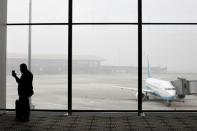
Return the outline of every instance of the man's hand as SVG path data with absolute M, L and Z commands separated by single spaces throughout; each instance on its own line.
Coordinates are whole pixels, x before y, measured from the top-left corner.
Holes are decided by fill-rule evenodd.
M 21 82 L 20 81 L 20 80 L 17 76 L 17 75 L 13 69 L 12 74 L 12 76 L 15 78 L 17 83 Z
M 12 76 L 14 77 L 18 76 L 17 75 L 13 69 L 12 74 Z

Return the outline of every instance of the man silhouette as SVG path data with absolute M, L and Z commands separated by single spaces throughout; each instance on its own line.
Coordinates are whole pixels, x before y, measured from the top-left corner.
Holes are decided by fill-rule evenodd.
M 29 98 L 33 95 L 34 91 L 33 93 L 33 84 L 32 86 L 33 79 L 33 75 L 27 68 L 26 63 L 25 65 L 24 63 L 20 65 L 21 77 L 19 78 L 15 72 L 16 71 L 12 71 L 12 75 L 15 79 L 18 84 L 18 90 L 19 100 L 16 101 L 16 119 L 24 121 L 28 121 L 29 120 L 30 112 Z

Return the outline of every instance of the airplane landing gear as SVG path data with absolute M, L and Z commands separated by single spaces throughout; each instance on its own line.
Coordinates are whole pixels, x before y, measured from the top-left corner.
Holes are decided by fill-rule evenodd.
M 144 98 L 143 100 L 146 101 L 150 100 L 149 99 L 149 97 L 147 93 L 145 93 Z
M 167 101 L 167 106 L 170 107 L 171 105 L 171 101 Z
M 149 100 L 149 96 L 147 94 L 146 99 L 147 100 Z
M 146 94 L 143 98 L 143 101 L 148 101 L 149 100 L 149 96 L 147 95 Z

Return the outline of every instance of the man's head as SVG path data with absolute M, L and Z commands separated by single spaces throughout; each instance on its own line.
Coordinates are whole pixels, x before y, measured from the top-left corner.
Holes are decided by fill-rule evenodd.
M 28 71 L 27 66 L 27 65 L 23 63 L 20 65 L 20 69 L 21 73 L 24 73 Z

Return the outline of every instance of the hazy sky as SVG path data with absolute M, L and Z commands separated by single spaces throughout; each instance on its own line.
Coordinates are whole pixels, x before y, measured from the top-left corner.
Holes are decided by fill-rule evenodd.
M 170 26 L 147 26 L 143 26 L 143 56 L 149 55 L 151 63 L 154 66 L 168 67 L 169 71 L 190 72 L 197 72 L 197 61 L 195 56 L 197 56 L 197 26 L 176 26 L 178 25 Z M 73 53 L 77 55 L 91 55 L 104 57 L 106 60 L 105 64 L 114 65 L 137 65 L 137 26 L 132 25 L 104 26 L 89 26 L 73 26 Z M 74 22 L 137 22 L 137 0 L 74 0 L 73 19 Z M 143 22 L 197 22 L 197 0 L 143 0 Z M 32 54 L 67 54 L 67 26 L 32 26 Z M 32 0 L 32 22 L 67 22 L 68 6 L 67 0 Z M 22 26 L 10 26 L 8 29 L 8 53 L 27 53 L 28 33 L 28 27 Z M 28 0 L 8 0 L 8 23 L 24 23 L 28 22 Z M 146 63 L 144 58 L 143 63 Z

